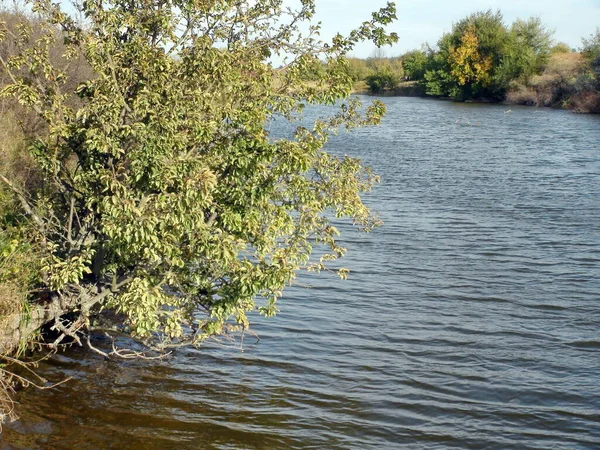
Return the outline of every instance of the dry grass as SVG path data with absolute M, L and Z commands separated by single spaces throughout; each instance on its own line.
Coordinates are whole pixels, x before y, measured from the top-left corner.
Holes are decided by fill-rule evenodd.
M 34 188 L 40 184 L 39 177 L 33 168 L 34 164 L 27 150 L 27 141 L 20 122 L 17 118 L 16 113 L 10 106 L 5 103 L 0 103 L 0 136 L 3 136 L 0 140 L 0 172 L 11 179 L 16 184 L 27 189 Z
M 26 300 L 26 296 L 21 288 L 17 284 L 10 282 L 0 284 L 0 328 L 2 325 L 3 318 L 21 313 L 23 304 Z
M 506 94 L 506 101 L 511 104 L 530 106 L 553 106 L 554 102 L 553 91 L 551 87 L 516 86 Z

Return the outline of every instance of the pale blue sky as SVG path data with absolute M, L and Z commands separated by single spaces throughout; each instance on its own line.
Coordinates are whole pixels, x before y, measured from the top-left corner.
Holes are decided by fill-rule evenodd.
M 503 14 L 505 23 L 510 24 L 517 18 L 525 19 L 537 15 L 547 27 L 555 30 L 555 40 L 566 42 L 570 47 L 580 48 L 582 37 L 589 37 L 600 25 L 600 0 L 421 0 L 396 0 L 398 20 L 389 28 L 399 34 L 400 42 L 393 47 L 385 49 L 388 56 L 397 56 L 408 50 L 420 47 L 423 42 L 434 44 L 443 33 L 450 30 L 453 23 L 478 10 L 500 9 Z M 317 18 L 323 22 L 323 30 L 322 37 L 328 37 L 339 31 L 343 33 L 349 31 L 370 17 L 370 13 L 386 4 L 386 0 L 316 0 L 317 8 Z M 362 44 L 354 52 L 355 56 L 367 57 L 374 51 L 374 44 Z

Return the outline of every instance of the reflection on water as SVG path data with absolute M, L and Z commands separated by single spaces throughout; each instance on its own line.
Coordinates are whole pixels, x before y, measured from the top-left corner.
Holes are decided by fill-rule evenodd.
M 293 287 L 281 303 L 282 313 L 274 320 L 258 320 L 255 329 L 261 337 L 259 344 L 246 339 L 244 352 L 235 346 L 210 345 L 200 350 L 184 350 L 165 362 L 132 361 L 106 362 L 77 348 L 42 365 L 43 374 L 52 380 L 71 375 L 77 379 L 52 391 L 25 390 L 18 396 L 23 419 L 3 431 L 3 448 L 84 449 L 122 449 L 425 448 L 600 448 L 600 304 L 600 117 L 576 115 L 560 111 L 516 108 L 508 115 L 501 106 L 469 105 L 405 98 L 387 98 L 388 114 L 382 126 L 335 137 L 329 144 L 330 151 L 362 156 L 382 177 L 382 184 L 367 199 L 386 224 L 368 236 L 342 225 L 350 252 L 345 264 L 353 271 L 345 283 L 326 275 L 301 280 L 312 288 Z

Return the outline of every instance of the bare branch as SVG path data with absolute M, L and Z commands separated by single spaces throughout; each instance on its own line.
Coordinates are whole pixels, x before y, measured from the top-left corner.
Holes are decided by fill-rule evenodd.
M 75 198 L 71 196 L 70 203 L 70 209 L 68 222 L 67 237 L 68 242 L 73 246 L 74 242 L 72 238 L 72 229 L 75 211 Z

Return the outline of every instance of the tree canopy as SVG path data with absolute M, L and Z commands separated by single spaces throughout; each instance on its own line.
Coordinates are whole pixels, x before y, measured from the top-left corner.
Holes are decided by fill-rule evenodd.
M 518 19 L 509 29 L 504 23 L 502 13 L 489 10 L 472 14 L 453 25 L 452 31 L 442 36 L 437 44 L 437 48 L 429 50 L 427 60 L 421 79 L 427 93 L 431 95 L 450 97 L 459 100 L 465 100 L 473 98 L 483 98 L 502 101 L 511 82 L 518 80 L 523 81 L 542 71 L 549 57 L 552 44 L 552 32 L 546 29 L 538 18 L 531 18 L 526 21 Z
M 267 317 L 277 312 L 276 301 L 301 269 L 319 271 L 347 251 L 337 243 L 338 230 L 332 225 L 332 217 L 347 217 L 365 231 L 379 223 L 361 200 L 361 193 L 370 190 L 378 178 L 355 157 L 335 157 L 322 149 L 330 134 L 342 129 L 378 123 L 385 109 L 378 101 L 364 111 L 356 100 L 346 100 L 353 86 L 345 57 L 357 42 L 367 39 L 382 47 L 398 39 L 383 28 L 395 18 L 394 4 L 388 4 L 347 36 L 336 35 L 328 44 L 319 40 L 319 26 L 312 23 L 315 12 L 314 0 L 302 0 L 296 10 L 281 0 L 200 1 L 194 0 L 87 0 L 79 6 L 84 21 L 80 24 L 49 0 L 35 0 L 30 5 L 39 22 L 22 21 L 16 30 L 0 26 L 0 37 L 19 50 L 0 59 L 0 65 L 10 79 L 1 95 L 14 97 L 45 120 L 46 128 L 32 138 L 28 152 L 44 183 L 31 189 L 2 172 L 0 179 L 19 205 L 21 214 L 35 231 L 30 235 L 40 249 L 42 267 L 35 282 L 45 301 L 75 313 L 71 321 L 54 320 L 62 338 L 95 328 L 90 313 L 100 305 L 126 318 L 121 329 L 158 347 L 198 343 L 233 326 L 248 328 L 247 312 L 257 309 Z M 265 128 L 275 116 L 293 120 L 306 104 L 337 104 L 340 110 L 332 117 L 316 120 L 311 127 L 298 126 L 290 139 L 274 139 Z M 84 60 L 91 69 L 90 76 L 78 81 L 75 93 L 68 89 L 68 71 L 49 57 L 59 40 L 64 47 L 62 61 Z M 276 56 L 286 62 L 277 68 L 270 60 Z M 319 248 L 317 259 L 308 259 Z

